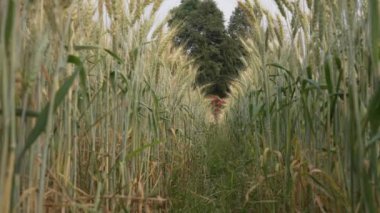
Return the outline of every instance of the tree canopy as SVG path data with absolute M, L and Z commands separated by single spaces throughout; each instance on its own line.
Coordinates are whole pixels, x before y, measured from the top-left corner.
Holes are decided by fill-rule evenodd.
M 246 15 L 243 9 L 239 4 L 235 9 L 230 19 L 230 22 L 228 28 L 228 32 L 232 39 L 238 40 L 240 37 L 244 37 L 248 36 L 251 31 L 251 28 Z
M 179 26 L 178 32 L 174 39 L 174 44 L 183 46 L 187 54 L 194 58 L 199 68 L 195 81 L 196 85 L 201 86 L 207 85 L 206 94 L 210 94 L 217 95 L 221 97 L 225 97 L 229 91 L 228 86 L 229 82 L 238 75 L 238 73 L 242 66 L 240 58 L 242 54 L 240 45 L 237 37 L 230 36 L 229 32 L 225 29 L 223 13 L 218 8 L 216 4 L 213 0 L 182 0 L 180 5 L 171 11 L 172 17 L 169 22 L 169 26 Z
M 244 47 L 240 39 L 244 39 L 252 33 L 251 26 L 248 20 L 248 16 L 246 15 L 244 10 L 239 3 L 238 5 L 233 12 L 232 17 L 231 15 L 230 20 L 228 28 L 228 33 L 229 37 L 233 40 L 233 42 L 229 43 L 234 45 L 234 47 L 230 47 L 230 54 L 234 54 L 234 57 L 231 57 L 230 61 L 231 65 L 230 65 L 235 71 L 238 75 L 238 72 L 244 68 L 244 64 L 240 58 L 243 57 L 247 56 L 247 52 Z

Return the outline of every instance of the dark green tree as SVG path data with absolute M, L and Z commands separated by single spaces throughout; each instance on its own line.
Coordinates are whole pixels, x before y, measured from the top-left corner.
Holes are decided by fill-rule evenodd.
M 213 0 L 182 0 L 180 6 L 172 10 L 172 18 L 169 22 L 169 26 L 179 26 L 179 30 L 174 39 L 175 44 L 184 46 L 187 53 L 194 58 L 199 67 L 195 81 L 196 85 L 201 86 L 207 85 L 206 94 L 212 94 L 224 97 L 228 92 L 228 86 L 230 81 L 237 76 L 238 70 L 237 66 L 240 59 L 239 47 L 235 41 L 228 34 L 224 25 L 223 14 L 218 8 L 216 4 Z
M 240 4 L 235 8 L 235 9 L 231 17 L 230 16 L 230 20 L 228 28 L 228 33 L 230 37 L 233 41 L 231 41 L 231 43 L 234 47 L 230 49 L 231 53 L 229 53 L 234 55 L 234 57 L 231 57 L 231 61 L 229 62 L 234 69 L 238 72 L 244 68 L 244 65 L 241 59 L 243 57 L 247 56 L 247 52 L 244 47 L 241 41 L 243 38 L 243 40 L 249 35 L 252 33 L 252 29 L 245 11 L 244 10 Z
M 229 35 L 235 40 L 239 40 L 239 38 L 244 38 L 251 33 L 251 27 L 248 20 L 248 15 L 247 17 L 246 13 L 240 4 L 235 8 L 235 9 L 230 19 L 228 30 Z
M 199 40 L 199 33 L 197 28 L 194 27 L 198 24 L 191 20 L 197 16 L 197 12 L 200 4 L 200 0 L 182 0 L 180 6 L 176 7 L 171 11 L 172 17 L 169 21 L 169 26 L 173 26 L 180 27 L 180 29 L 174 39 L 175 45 L 184 45 L 186 50 L 190 53 L 193 52 L 197 42 L 196 43 L 197 37 Z

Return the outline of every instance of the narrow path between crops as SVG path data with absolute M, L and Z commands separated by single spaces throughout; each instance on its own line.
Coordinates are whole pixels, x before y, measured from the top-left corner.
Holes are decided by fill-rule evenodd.
M 209 125 L 198 136 L 198 142 L 189 151 L 191 156 L 189 161 L 185 165 L 174 172 L 172 185 L 169 191 L 172 205 L 171 208 L 176 210 L 176 212 L 231 212 L 252 211 L 253 199 L 246 199 L 251 195 L 247 193 L 252 184 L 257 174 L 255 174 L 258 159 L 254 159 L 254 146 L 244 140 L 243 134 L 236 129 L 231 127 L 225 122 L 219 121 Z M 210 101 L 214 108 L 213 115 L 217 117 L 223 113 L 223 106 L 226 100 L 214 98 Z

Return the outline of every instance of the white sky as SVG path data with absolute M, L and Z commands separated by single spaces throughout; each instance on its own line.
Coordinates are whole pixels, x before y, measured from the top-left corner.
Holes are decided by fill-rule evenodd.
M 233 11 L 237 5 L 237 0 L 214 0 L 217 4 L 219 8 L 223 11 L 224 15 L 224 19 L 227 24 Z M 181 1 L 182 0 L 164 0 L 164 1 L 158 13 L 157 19 L 161 20 L 165 17 L 172 8 L 179 5 Z M 273 0 L 260 0 L 261 3 L 263 7 L 275 13 L 278 11 L 277 7 Z

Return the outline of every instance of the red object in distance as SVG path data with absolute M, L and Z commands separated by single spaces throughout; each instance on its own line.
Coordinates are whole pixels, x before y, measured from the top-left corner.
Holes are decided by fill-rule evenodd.
M 216 121 L 217 121 L 220 115 L 221 111 L 226 103 L 226 101 L 224 99 L 217 96 L 212 96 L 208 98 L 210 98 L 211 99 L 210 104 L 211 102 L 212 112 L 212 113 Z

